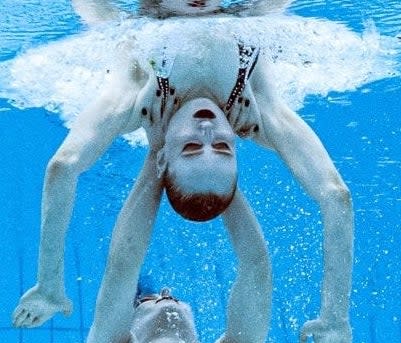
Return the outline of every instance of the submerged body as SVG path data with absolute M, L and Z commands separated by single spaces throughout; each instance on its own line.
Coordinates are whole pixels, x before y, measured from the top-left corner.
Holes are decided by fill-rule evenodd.
M 138 27 L 134 37 L 129 37 L 120 45 L 101 94 L 77 119 L 66 139 L 49 163 L 46 175 L 43 202 L 42 228 L 39 263 L 38 283 L 24 295 L 14 314 L 15 326 L 28 327 L 40 325 L 58 311 L 71 312 L 71 306 L 65 294 L 64 284 L 63 253 L 64 236 L 70 219 L 78 175 L 92 165 L 118 135 L 134 130 L 147 123 L 155 123 L 166 107 L 173 87 L 181 109 L 188 116 L 194 115 L 186 105 L 201 97 L 218 108 L 207 107 L 220 115 L 225 112 L 233 130 L 238 134 L 253 137 L 256 142 L 277 152 L 303 187 L 320 205 L 324 227 L 324 274 L 320 317 L 316 320 L 307 322 L 302 330 L 301 341 L 306 342 L 307 336 L 313 335 L 316 343 L 351 343 L 351 332 L 349 321 L 349 299 L 351 284 L 353 226 L 352 204 L 348 190 L 319 139 L 303 120 L 287 107 L 275 93 L 268 67 L 262 53 L 252 72 L 240 87 L 241 91 L 231 97 L 237 85 L 241 67 L 238 42 L 258 48 L 257 39 L 249 41 L 232 33 L 235 29 L 225 23 L 224 19 L 217 18 L 212 25 L 212 19 L 179 19 L 175 21 L 149 22 Z M 162 125 L 156 129 L 149 130 L 152 151 L 119 217 L 114 230 L 106 272 L 98 298 L 95 319 L 89 334 L 88 343 L 125 342 L 133 317 L 130 301 L 138 279 L 140 268 L 150 240 L 150 233 L 160 199 L 162 186 L 155 170 L 163 169 L 163 159 L 171 162 L 156 137 L 164 137 L 167 127 Z M 269 263 L 256 219 L 240 192 L 236 192 L 231 204 L 223 214 L 226 226 L 233 238 L 240 264 L 238 277 L 230 296 L 227 330 L 222 342 L 263 343 L 266 337 L 270 308 L 271 286 Z M 258 249 L 244 250 L 244 241 L 254 242 L 254 237 L 258 238 Z M 251 302 L 248 295 L 255 292 L 256 296 Z M 198 187 L 196 179 L 188 187 Z M 253 230 L 246 230 L 250 222 Z M 157 94 L 157 85 L 162 94 Z

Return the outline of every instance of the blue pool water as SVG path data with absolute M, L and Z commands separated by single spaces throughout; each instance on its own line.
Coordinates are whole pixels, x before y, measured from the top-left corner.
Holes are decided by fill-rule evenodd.
M 48 343 L 83 342 L 92 319 L 95 300 L 107 255 L 111 232 L 117 214 L 137 175 L 147 151 L 142 135 L 118 139 L 94 167 L 80 178 L 76 204 L 66 246 L 66 281 L 68 294 L 74 301 L 75 311 L 69 319 L 59 315 L 41 328 L 30 330 L 18 330 L 11 327 L 10 316 L 21 294 L 35 283 L 39 233 L 41 188 L 46 164 L 68 131 L 66 127 L 96 88 L 102 76 L 100 72 L 109 49 L 104 48 L 121 27 L 88 28 L 81 23 L 67 0 L 44 1 L 1 0 L 0 5 L 0 194 L 0 259 L 2 263 L 0 278 L 0 342 Z M 372 0 L 357 3 L 347 0 L 295 0 L 285 13 L 272 22 L 267 34 L 272 50 L 281 50 L 274 67 L 280 74 L 276 86 L 289 104 L 301 114 L 321 138 L 352 192 L 356 217 L 354 266 L 351 317 L 355 343 L 385 342 L 394 343 L 401 342 L 401 87 L 401 5 L 398 0 Z M 274 274 L 273 312 L 269 342 L 296 342 L 300 326 L 307 320 L 316 317 L 319 307 L 319 287 L 322 271 L 322 229 L 317 205 L 302 191 L 277 156 L 246 141 L 238 141 L 240 184 L 256 212 L 269 244 Z M 176 295 L 193 306 L 201 342 L 212 342 L 222 333 L 227 292 L 235 277 L 236 262 L 220 220 L 200 225 L 185 221 L 176 216 L 164 200 L 141 277 L 141 286 L 157 290 L 162 286 L 170 286 Z M 308 60 L 318 69 L 311 70 Z

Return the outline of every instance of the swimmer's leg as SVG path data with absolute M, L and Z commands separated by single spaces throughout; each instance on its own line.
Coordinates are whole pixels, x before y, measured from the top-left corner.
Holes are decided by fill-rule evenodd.
M 259 129 L 255 137 L 256 142 L 275 150 L 288 166 L 293 174 L 308 193 L 319 205 L 322 213 L 324 230 L 324 240 L 323 244 L 324 258 L 324 273 L 321 297 L 321 309 L 319 319 L 308 323 L 302 332 L 301 341 L 305 343 L 308 336 L 313 334 L 316 342 L 326 342 L 324 337 L 329 337 L 332 331 L 343 338 L 337 342 L 347 343 L 351 342 L 351 330 L 349 322 L 349 312 L 353 255 L 353 212 L 350 192 L 336 169 L 326 150 L 317 136 L 307 124 L 295 113 L 279 100 L 268 81 L 269 75 L 267 66 L 260 63 L 255 69 L 251 85 L 255 96 L 256 104 L 260 112 Z

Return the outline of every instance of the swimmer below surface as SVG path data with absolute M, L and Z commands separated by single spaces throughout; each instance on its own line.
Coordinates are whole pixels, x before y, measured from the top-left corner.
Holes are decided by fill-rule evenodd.
M 191 309 L 189 305 L 174 298 L 171 294 L 170 289 L 164 287 L 158 296 L 157 294 L 137 298 L 134 305 L 134 316 L 131 333 L 130 343 L 198 343 L 194 321 Z

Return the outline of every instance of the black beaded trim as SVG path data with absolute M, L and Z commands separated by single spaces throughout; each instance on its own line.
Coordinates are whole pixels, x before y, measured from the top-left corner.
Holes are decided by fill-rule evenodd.
M 246 46 L 241 42 L 238 43 L 239 55 L 239 60 L 240 66 L 235 86 L 232 90 L 227 102 L 225 108 L 226 113 L 228 113 L 238 98 L 242 93 L 251 74 L 257 62 L 259 55 L 260 49 L 256 47 L 252 46 Z
M 169 79 L 163 77 L 157 76 L 157 80 L 159 88 L 161 91 L 161 97 L 162 95 L 161 103 L 161 107 L 160 112 L 162 118 L 165 110 L 167 99 L 170 89 L 169 83 Z
M 154 64 L 153 67 L 156 72 L 157 81 L 159 88 L 161 92 L 160 96 L 162 97 L 161 101 L 161 105 L 160 112 L 162 118 L 163 116 L 167 101 L 168 96 L 170 91 L 169 76 L 171 72 L 174 62 L 174 58 L 169 59 L 167 53 L 167 47 L 163 47 L 162 59 L 160 65 Z

